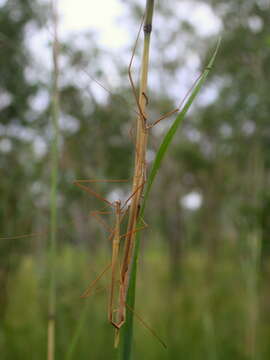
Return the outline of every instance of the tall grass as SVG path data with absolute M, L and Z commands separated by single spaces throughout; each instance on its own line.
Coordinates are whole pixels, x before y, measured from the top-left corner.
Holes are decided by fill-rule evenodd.
M 47 360 L 54 360 L 55 356 L 55 340 L 56 306 L 56 253 L 57 231 L 57 207 L 58 159 L 59 149 L 58 151 L 59 135 L 59 128 L 58 124 L 59 120 L 59 84 L 58 86 L 59 74 L 58 57 L 59 53 L 58 48 L 58 27 L 57 0 L 52 0 L 53 30 L 54 28 L 53 49 L 53 70 L 52 93 L 52 129 L 51 152 L 51 182 L 50 205 L 50 232 L 49 255 L 49 260 L 48 262 L 50 274 L 49 279 L 49 293 L 48 316 L 48 335 L 47 345 L 48 343 L 47 356 Z
M 178 128 L 182 122 L 186 114 L 200 90 L 207 77 L 215 59 L 219 46 L 219 42 L 212 57 L 208 65 L 196 83 L 185 103 L 165 137 L 158 151 L 148 179 L 145 192 L 143 197 L 143 184 L 145 180 L 145 157 L 147 145 L 148 131 L 146 130 L 143 117 L 147 101 L 145 94 L 147 93 L 147 83 L 149 63 L 150 41 L 152 26 L 152 20 L 154 12 L 154 0 L 147 0 L 144 23 L 144 47 L 143 51 L 141 77 L 138 104 L 140 111 L 137 121 L 137 132 L 133 189 L 135 194 L 132 198 L 129 215 L 128 232 L 131 236 L 127 238 L 125 255 L 126 253 L 127 257 L 124 261 L 129 266 L 123 266 L 123 270 L 121 275 L 123 283 L 129 286 L 127 288 L 126 301 L 129 309 L 135 309 L 136 277 L 137 265 L 140 243 L 140 239 L 135 230 L 140 218 L 143 216 L 149 194 L 155 178 L 160 168 L 163 159 Z M 53 62 L 54 66 L 53 77 L 52 102 L 52 116 L 53 134 L 51 151 L 52 157 L 51 182 L 51 219 L 50 242 L 50 258 L 49 262 L 50 268 L 49 305 L 48 336 L 48 360 L 54 360 L 55 346 L 56 285 L 55 272 L 57 225 L 57 189 L 58 167 L 58 141 L 59 131 L 58 127 L 59 109 L 59 99 L 58 80 L 59 76 L 58 61 L 57 11 L 57 0 L 52 1 L 54 25 Z M 123 328 L 123 343 L 120 358 L 125 360 L 129 360 L 131 356 L 133 337 L 133 311 L 127 311 L 127 315 L 126 322 Z M 72 359 L 83 325 L 83 318 L 87 308 L 85 308 L 74 334 L 73 340 L 68 348 L 67 359 Z M 140 213 L 137 210 L 142 202 Z
M 154 0 L 146 0 L 146 7 L 144 19 L 144 42 L 141 69 L 141 78 L 140 83 L 138 105 L 140 112 L 140 114 L 137 119 L 135 162 L 132 192 L 136 194 L 133 196 L 130 208 L 129 215 L 128 233 L 131 234 L 124 240 L 126 241 L 125 248 L 129 250 L 127 259 L 123 259 L 129 263 L 125 270 L 125 262 L 123 265 L 124 273 L 121 273 L 121 280 L 127 288 L 126 301 L 130 308 L 134 310 L 134 302 L 131 297 L 134 292 L 127 289 L 135 288 L 135 285 L 132 273 L 132 266 L 134 246 L 134 242 L 136 239 L 136 230 L 139 214 L 138 210 L 142 199 L 143 190 L 143 186 L 146 176 L 145 172 L 146 156 L 148 133 L 146 129 L 146 120 L 144 117 L 147 100 L 145 95 L 147 92 L 147 85 L 149 61 L 150 43 L 152 28 L 152 22 L 154 11 Z M 131 351 L 131 346 L 133 334 L 133 312 L 127 311 L 126 323 L 123 328 L 124 335 L 122 357 L 124 359 L 129 359 Z
M 164 359 L 172 360 L 179 359 L 190 360 L 213 359 L 215 354 L 217 360 L 251 360 L 252 356 L 247 354 L 246 332 L 250 330 L 249 317 L 249 299 L 242 269 L 239 265 L 242 251 L 228 240 L 224 246 L 224 250 L 219 252 L 212 260 L 213 272 L 209 278 L 209 257 L 206 252 L 192 245 L 187 250 L 181 266 L 182 281 L 173 289 L 168 285 L 170 281 L 169 259 L 163 239 L 150 238 L 144 249 L 145 260 L 143 268 L 143 281 L 138 284 L 136 305 L 137 310 L 154 329 L 164 329 L 160 334 L 168 332 L 167 342 L 168 350 L 164 350 L 139 322 L 135 321 L 136 335 L 133 350 L 133 359 L 145 359 L 149 360 Z M 71 359 L 108 359 L 113 360 L 117 357 L 112 349 L 113 339 L 112 329 L 108 325 L 104 309 L 106 305 L 106 292 L 100 292 L 90 299 L 85 312 L 78 297 L 78 288 L 82 289 L 88 280 L 89 272 L 89 255 L 75 247 L 64 247 L 60 248 L 57 255 L 58 270 L 61 274 L 57 282 L 59 290 L 57 294 L 57 314 L 59 330 L 57 336 L 56 359 L 66 359 L 67 351 L 82 312 L 83 323 L 77 343 L 73 349 Z M 46 334 L 44 327 L 47 311 L 46 296 L 48 288 L 40 268 L 40 261 L 33 256 L 23 255 L 16 271 L 12 273 L 9 283 L 8 292 L 9 296 L 5 319 L 0 325 L 0 343 L 1 357 L 6 360 L 19 360 L 39 359 L 45 351 Z M 257 326 L 259 336 L 260 360 L 267 360 L 270 356 L 270 327 L 268 305 L 270 293 L 267 279 L 260 283 L 260 293 L 264 300 L 263 315 L 258 319 Z M 104 247 L 95 254 L 95 265 L 101 268 L 104 264 Z M 209 324 L 209 319 L 205 319 L 206 308 L 211 318 L 209 334 L 204 331 Z M 106 286 L 105 278 L 100 285 Z M 212 323 L 214 325 L 212 337 L 211 332 Z

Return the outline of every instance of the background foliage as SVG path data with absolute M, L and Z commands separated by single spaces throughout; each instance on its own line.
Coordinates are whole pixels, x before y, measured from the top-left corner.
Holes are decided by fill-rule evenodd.
M 134 359 L 266 359 L 270 357 L 269 266 L 270 197 L 269 186 L 269 147 L 270 139 L 268 94 L 270 61 L 269 6 L 266 0 L 206 0 L 189 2 L 191 8 L 200 5 L 212 10 L 219 20 L 222 44 L 215 66 L 198 100 L 186 119 L 161 169 L 146 210 L 146 220 L 151 226 L 144 232 L 138 282 L 137 311 L 168 343 L 166 352 L 139 322 L 136 326 L 134 350 Z M 80 323 L 81 332 L 74 351 L 74 359 L 113 359 L 117 355 L 108 344 L 112 343 L 112 331 L 106 320 L 106 291 L 100 290 L 84 304 L 79 296 L 90 280 L 95 278 L 109 261 L 110 251 L 105 230 L 89 216 L 89 211 L 102 208 L 102 204 L 75 188 L 71 183 L 78 178 L 129 178 L 133 159 L 132 126 L 134 118 L 133 98 L 127 78 L 127 66 L 134 40 L 131 34 L 130 49 L 124 49 L 120 59 L 101 49 L 94 33 L 75 35 L 61 44 L 61 135 L 58 207 L 60 222 L 58 231 L 57 358 L 65 360 L 76 328 Z M 50 116 L 50 69 L 33 56 L 28 42 L 31 34 L 45 28 L 50 34 L 50 12 L 43 2 L 10 0 L 0 5 L 0 100 L 0 162 L 1 176 L 0 237 L 36 233 L 40 236 L 0 241 L 0 349 L 4 359 L 40 359 L 46 352 L 47 293 L 48 280 L 47 249 L 49 214 L 50 161 L 49 146 L 51 137 Z M 217 34 L 203 34 L 198 30 L 204 24 L 195 24 L 180 16 L 183 5 L 174 1 L 159 1 L 153 37 L 149 100 L 149 112 L 152 119 L 174 107 L 203 67 L 216 40 Z M 104 83 L 110 74 L 103 65 L 109 60 L 119 80 L 117 85 L 100 95 L 101 90 L 92 77 Z M 135 1 L 126 5 L 131 33 L 136 33 L 142 10 Z M 149 164 L 169 124 L 169 119 L 151 133 Z M 103 185 L 98 188 L 106 196 L 128 194 L 129 186 L 118 188 Z M 194 208 L 187 207 L 187 194 L 201 200 L 201 206 Z M 99 286 L 107 287 L 105 278 Z

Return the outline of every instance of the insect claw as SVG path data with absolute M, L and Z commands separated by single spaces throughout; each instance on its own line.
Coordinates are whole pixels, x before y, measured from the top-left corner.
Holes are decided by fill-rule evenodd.
M 146 103 L 146 107 L 149 103 L 149 101 L 148 97 L 145 92 L 142 92 L 142 95 L 144 96 Z

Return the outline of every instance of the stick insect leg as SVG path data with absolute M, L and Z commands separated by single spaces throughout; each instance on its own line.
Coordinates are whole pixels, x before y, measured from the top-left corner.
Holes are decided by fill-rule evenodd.
M 149 226 L 144 220 L 141 216 L 140 220 L 142 221 L 143 225 L 144 226 L 141 226 L 135 229 L 124 234 L 120 235 L 120 238 L 128 236 L 134 233 L 138 233 L 136 232 L 141 231 L 145 229 Z
M 86 298 L 90 296 L 93 288 L 94 288 L 97 283 L 106 273 L 111 267 L 111 262 L 110 264 L 105 267 L 105 268 L 100 274 L 88 287 L 80 297 L 81 298 Z
M 142 22 L 141 22 L 139 30 L 136 38 L 134 47 L 132 53 L 132 54 L 128 68 L 128 75 L 131 86 L 134 96 L 139 112 L 139 114 L 141 118 L 144 122 L 146 121 L 146 117 L 141 107 L 138 95 L 137 94 L 131 71 L 136 50 L 139 38 L 142 28 L 144 21 L 144 17 L 146 16 L 143 16 Z
M 86 290 L 81 296 L 81 298 L 85 298 L 89 296 L 93 288 L 96 284 L 105 274 L 112 266 L 113 268 L 113 261 L 108 265 L 106 267 L 101 273 L 89 286 Z M 93 213 L 99 214 L 108 214 L 112 212 L 108 211 L 96 211 Z M 113 230 L 109 229 L 110 233 L 111 231 L 111 236 L 109 237 L 116 236 L 118 235 L 114 233 L 117 231 L 114 228 Z M 119 216 L 119 227 L 122 220 L 120 217 L 120 213 Z M 100 219 L 97 217 L 99 220 L 103 220 L 101 219 Z M 102 223 L 104 226 L 103 222 Z
M 130 129 L 129 130 L 128 135 L 131 141 L 134 146 L 136 154 L 136 156 L 138 156 L 138 152 L 135 139 L 134 132 L 135 123 L 133 122 Z
M 10 236 L 4 237 L 0 237 L 0 240 L 13 240 L 27 238 L 40 236 L 45 235 L 49 232 L 47 231 L 42 231 L 44 232 L 37 233 L 33 233 L 21 235 Z
M 128 180 L 94 180 L 89 179 L 91 180 L 78 180 L 74 181 L 74 184 L 78 187 L 82 189 L 91 195 L 104 202 L 107 204 L 104 209 L 108 206 L 114 207 L 114 204 L 103 197 L 98 193 L 93 190 L 88 186 L 83 185 L 86 183 L 96 183 L 105 182 L 110 183 L 127 182 Z M 112 212 L 106 211 L 101 210 L 99 211 L 94 211 L 89 214 L 95 217 L 97 221 L 101 223 L 108 231 L 112 232 L 112 228 L 111 230 L 100 216 L 101 215 L 109 214 Z
M 110 214 L 113 212 L 111 211 L 102 211 L 104 210 L 99 211 L 95 210 L 97 211 L 92 211 L 90 212 L 90 216 L 92 216 L 105 228 L 108 232 L 112 233 L 113 231 L 101 217 L 100 215 L 105 215 Z M 109 206 L 108 204 L 106 207 Z
M 151 129 L 161 121 L 168 118 L 172 115 L 180 111 L 185 102 L 186 102 L 187 98 L 190 94 L 200 79 L 203 73 L 201 73 L 196 79 L 189 90 L 188 91 L 181 102 L 180 103 L 178 107 L 166 113 L 152 123 L 147 126 L 147 129 Z
M 180 110 L 180 108 L 176 108 L 176 109 L 170 111 L 166 113 L 162 116 L 156 120 L 152 123 L 148 125 L 147 124 L 147 129 L 151 129 L 152 128 L 156 125 L 161 121 L 168 118 L 172 115 L 176 113 Z
M 109 239 L 113 239 L 113 250 L 112 261 L 88 288 L 81 297 L 85 298 L 85 297 L 89 296 L 90 293 L 92 289 L 100 278 L 112 267 L 112 271 L 113 277 L 115 272 L 114 268 L 117 260 L 119 251 L 119 243 L 117 243 L 117 238 L 118 238 L 120 242 L 120 228 L 121 222 L 122 222 L 126 212 L 126 210 L 123 216 L 121 218 L 121 213 L 120 202 L 119 202 L 115 211 L 116 211 L 116 225 L 114 229 L 112 229 L 108 228 L 107 224 L 101 219 L 99 215 L 110 214 L 113 212 L 109 211 L 95 211 L 90 215 L 93 215 L 111 234 Z
M 103 182 L 107 183 L 111 183 L 128 182 L 128 180 L 95 180 L 89 179 L 91 180 L 76 180 L 74 181 L 74 185 L 82 189 L 91 195 L 104 202 L 108 204 L 113 207 L 113 203 L 109 201 L 103 197 L 98 193 L 93 190 L 88 186 L 83 185 L 83 184 L 88 183 L 103 183 Z
M 74 183 L 75 185 L 84 190 L 95 197 L 104 202 L 107 204 L 105 208 L 109 206 L 113 207 L 114 209 L 114 203 L 110 202 L 99 194 L 87 186 L 83 185 L 85 183 L 109 182 L 126 182 L 126 180 L 76 180 Z M 102 211 L 95 211 L 91 213 L 96 219 L 112 233 L 111 236 L 113 235 L 113 230 L 109 229 L 106 223 L 101 219 L 100 215 L 108 214 L 112 212 L 108 211 L 100 210 Z M 88 296 L 98 280 L 103 276 L 112 265 L 113 264 L 109 264 L 105 269 L 88 288 L 82 295 L 83 298 Z
M 106 199 L 101 196 L 101 195 L 94 191 L 89 187 L 82 184 L 84 181 L 76 180 L 73 184 L 85 191 L 91 195 L 92 195 L 98 199 L 108 204 L 109 205 L 113 206 L 113 204 Z
M 120 208 L 123 209 L 131 199 L 137 192 L 139 190 L 144 186 L 146 181 L 143 181 L 142 184 L 139 185 L 128 198 L 124 203 L 122 207 Z

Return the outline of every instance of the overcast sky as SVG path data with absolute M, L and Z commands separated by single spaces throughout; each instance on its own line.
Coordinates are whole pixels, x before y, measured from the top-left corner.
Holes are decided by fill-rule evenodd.
M 99 40 L 101 44 L 110 47 L 116 48 L 126 44 L 129 38 L 125 27 L 119 26 L 119 20 L 125 13 L 126 6 L 119 0 L 100 0 L 96 1 L 82 0 L 60 0 L 58 3 L 61 16 L 61 28 L 64 32 L 94 29 L 98 30 L 99 34 Z M 176 1 L 175 10 L 180 19 L 188 20 L 197 30 L 202 36 L 220 32 L 220 21 L 213 13 L 208 5 L 197 1 L 187 0 Z M 138 0 L 138 2 L 144 3 L 144 0 Z
M 127 43 L 128 39 L 128 35 L 125 28 L 121 28 L 121 26 L 117 25 L 117 21 L 124 13 L 125 7 L 117 0 L 100 0 L 96 1 L 82 0 L 61 0 L 59 3 L 59 8 L 61 23 L 61 28 L 62 32 L 78 31 L 94 29 L 98 31 L 100 44 L 110 47 L 117 48 Z

